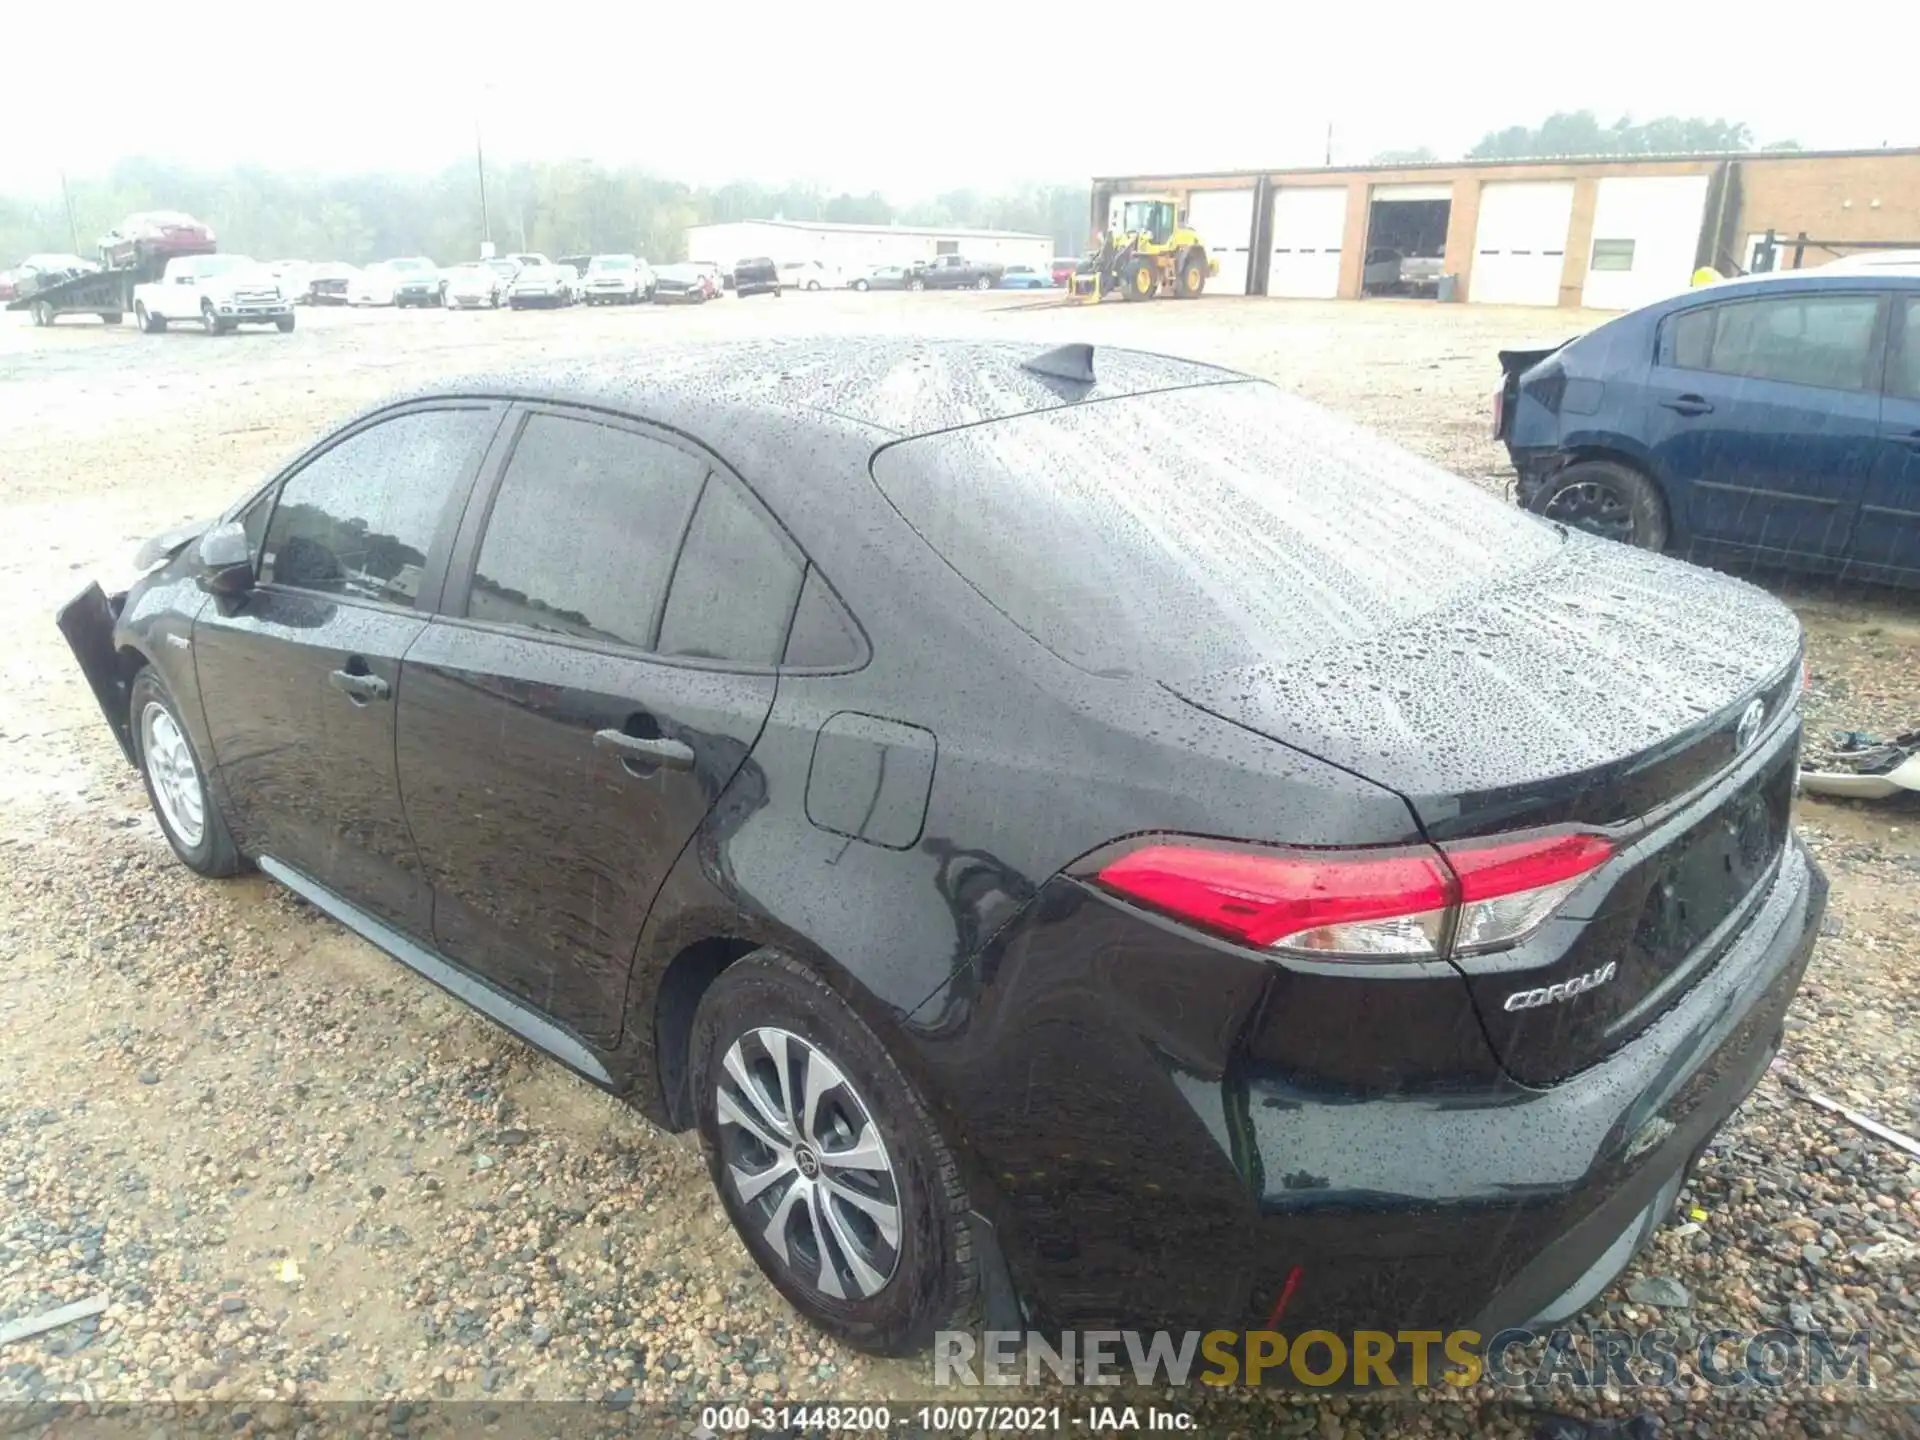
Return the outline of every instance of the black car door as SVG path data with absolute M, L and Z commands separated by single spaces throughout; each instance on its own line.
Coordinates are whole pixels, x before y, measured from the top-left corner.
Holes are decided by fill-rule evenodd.
M 257 500 L 243 518 L 258 540 L 256 588 L 236 602 L 217 602 L 202 609 L 191 638 L 213 751 L 245 849 L 292 867 L 389 923 L 425 937 L 430 931 L 431 901 L 400 803 L 394 760 L 395 712 L 401 657 L 421 632 L 473 480 L 504 409 L 497 404 L 445 402 L 381 415 L 310 454 Z
M 642 923 L 659 885 L 755 743 L 774 698 L 774 674 L 802 577 L 801 559 L 741 487 L 704 452 L 645 426 L 543 406 L 528 406 L 491 500 L 475 499 L 456 549 L 443 609 L 406 655 L 397 757 L 405 809 L 435 891 L 435 941 L 442 952 L 585 1037 L 607 1043 L 619 1035 L 622 996 Z M 752 574 L 760 604 L 710 608 L 693 603 L 720 564 Z

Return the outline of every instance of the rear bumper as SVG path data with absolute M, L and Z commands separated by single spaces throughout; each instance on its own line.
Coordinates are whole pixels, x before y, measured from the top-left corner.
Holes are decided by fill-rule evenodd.
M 1577 1311 L 1609 1284 L 1668 1212 L 1689 1164 L 1764 1073 L 1825 912 L 1826 882 L 1798 842 L 1791 843 L 1762 904 L 1723 961 L 1655 1024 L 1606 1060 L 1549 1088 L 1514 1083 L 1490 1059 L 1476 1072 L 1462 1041 L 1417 1089 L 1341 1082 L 1249 1038 L 1301 1021 L 1275 1013 L 1319 993 L 1272 984 L 1277 966 L 1145 922 L 1054 881 L 973 971 L 911 1017 L 919 1065 L 968 1163 L 977 1206 L 992 1220 L 1029 1317 L 1041 1325 L 1187 1329 L 1263 1328 L 1298 1266 L 1285 1314 L 1286 1329 L 1497 1329 Z M 1353 1049 L 1392 1043 L 1397 1015 L 1360 1010 L 1306 1017 Z

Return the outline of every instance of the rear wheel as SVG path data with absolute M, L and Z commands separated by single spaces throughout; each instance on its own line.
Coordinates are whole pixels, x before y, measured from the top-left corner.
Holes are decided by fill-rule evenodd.
M 122 324 L 124 317 L 123 312 L 107 312 L 102 314 L 101 318 L 106 325 L 115 326 Z
M 237 874 L 245 865 L 224 819 L 208 791 L 177 706 L 166 686 L 150 666 L 139 671 L 131 688 L 130 714 L 137 761 L 155 814 L 172 848 L 188 867 L 206 876 L 221 877 Z
M 869 282 L 863 278 L 859 278 L 852 282 L 852 288 L 858 292 L 866 292 L 869 288 Z
M 1175 292 L 1176 298 L 1189 299 L 1202 295 L 1207 276 L 1206 261 L 1203 252 L 1196 249 L 1189 251 L 1182 257 L 1176 280 Z
M 43 301 L 36 301 L 31 308 L 32 319 L 35 325 L 43 328 L 52 326 L 54 322 L 54 312 L 50 303 Z
M 926 283 L 923 277 L 914 276 L 908 281 L 907 288 L 911 291 L 924 291 L 926 288 Z
M 1668 538 L 1668 518 L 1663 495 L 1648 477 L 1624 464 L 1609 460 L 1592 460 L 1573 463 L 1550 478 L 1535 495 L 1531 508 L 1543 517 L 1598 536 L 1656 551 L 1664 549 Z
M 983 274 L 976 278 L 974 288 L 983 291 L 991 288 L 992 282 L 991 277 L 985 274 Z
M 967 1199 L 956 1164 L 912 1084 L 859 1016 L 821 979 L 789 956 L 763 949 L 727 968 L 707 991 L 695 1016 L 690 1054 L 701 1141 L 721 1201 L 754 1259 L 791 1304 L 816 1326 L 858 1348 L 882 1354 L 910 1354 L 925 1348 L 937 1330 L 966 1328 L 980 1287 L 967 1224 Z

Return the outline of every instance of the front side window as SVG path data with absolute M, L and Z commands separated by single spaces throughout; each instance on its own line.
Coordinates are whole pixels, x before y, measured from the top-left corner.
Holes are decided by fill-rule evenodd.
M 470 480 L 495 427 L 494 413 L 484 408 L 451 408 L 406 413 L 358 431 L 328 449 L 285 480 L 267 526 L 261 553 L 260 581 L 350 597 L 411 606 L 417 597 L 427 556 L 451 496 Z
M 1667 364 L 1745 378 L 1847 390 L 1872 389 L 1879 297 L 1871 294 L 1800 294 L 1716 305 L 1683 312 L 1668 319 Z
M 640 648 L 651 648 L 655 623 L 673 564 L 708 467 L 682 450 L 627 429 L 564 416 L 534 414 L 525 425 L 493 503 L 466 607 L 469 618 Z

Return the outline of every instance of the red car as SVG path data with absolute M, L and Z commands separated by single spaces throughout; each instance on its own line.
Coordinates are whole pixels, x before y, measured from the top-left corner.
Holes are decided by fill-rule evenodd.
M 100 240 L 101 251 L 109 266 L 116 268 L 131 268 L 144 263 L 157 266 L 176 256 L 208 254 L 215 250 L 215 236 L 211 227 L 182 212 L 156 212 L 131 214 Z
M 1080 262 L 1078 257 L 1055 257 L 1051 265 L 1051 277 L 1053 285 L 1063 287 L 1068 285 Z

